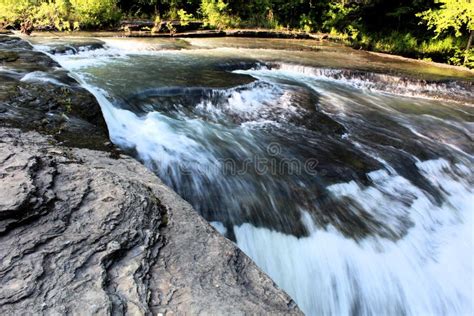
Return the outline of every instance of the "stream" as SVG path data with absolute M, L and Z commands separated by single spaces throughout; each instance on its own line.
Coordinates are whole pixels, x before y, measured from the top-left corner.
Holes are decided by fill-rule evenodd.
M 399 60 L 391 60 L 335 45 L 301 41 L 226 38 L 222 39 L 144 39 L 48 37 L 32 37 L 36 49 L 48 53 L 95 95 L 101 106 L 113 142 L 142 162 L 185 199 L 222 234 L 233 241 L 287 292 L 307 315 L 472 315 L 474 311 L 473 243 L 474 179 L 474 93 L 471 85 L 452 79 L 460 75 L 453 70 Z M 28 80 L 47 80 L 39 74 L 29 74 Z M 400 73 L 410 75 L 412 79 L 403 79 Z

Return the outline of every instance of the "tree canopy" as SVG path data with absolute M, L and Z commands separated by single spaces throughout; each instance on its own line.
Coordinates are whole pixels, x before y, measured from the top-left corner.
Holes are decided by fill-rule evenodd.
M 474 1 L 470 0 L 438 0 L 437 3 L 441 4 L 439 9 L 429 9 L 417 15 L 427 22 L 428 28 L 433 29 L 438 36 L 444 32 L 451 29 L 454 30 L 456 36 L 462 36 L 463 30 L 474 31 Z
M 149 19 L 155 21 L 180 20 L 185 24 L 194 19 L 203 21 L 206 27 L 215 28 L 267 28 L 283 30 L 300 30 L 308 32 L 324 32 L 340 38 L 355 47 L 405 55 L 411 57 L 432 59 L 446 62 L 459 63 L 461 51 L 467 46 L 469 48 L 472 37 L 474 13 L 474 0 L 281 0 L 86 0 L 0 0 L 0 26 L 18 26 L 22 22 L 27 20 L 37 28 L 46 28 L 59 30 L 94 29 L 116 25 L 120 19 Z M 472 56 L 474 65 L 474 54 L 468 48 L 462 56 Z M 463 36 L 471 32 L 471 40 Z

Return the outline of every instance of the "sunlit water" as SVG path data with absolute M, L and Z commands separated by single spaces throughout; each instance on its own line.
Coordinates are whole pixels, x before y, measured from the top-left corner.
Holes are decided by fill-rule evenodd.
M 330 67 L 348 65 L 338 50 L 320 53 L 312 48 L 297 51 L 283 42 L 266 50 L 264 41 L 256 47 L 239 48 L 239 40 L 229 40 L 227 47 L 214 48 L 212 40 L 195 40 L 194 46 L 185 41 L 140 41 L 108 39 L 103 49 L 88 50 L 79 44 L 54 55 L 61 65 L 70 70 L 99 100 L 114 143 L 133 154 L 171 186 L 222 233 L 232 240 L 281 286 L 307 315 L 473 315 L 473 210 L 473 118 L 472 91 L 464 86 L 405 81 L 392 77 L 322 68 L 325 58 L 333 56 Z M 59 45 L 50 39 L 36 40 L 38 49 L 50 52 Z M 454 95 L 461 97 L 462 102 L 433 100 L 432 96 Z M 49 80 L 31 74 L 26 80 Z

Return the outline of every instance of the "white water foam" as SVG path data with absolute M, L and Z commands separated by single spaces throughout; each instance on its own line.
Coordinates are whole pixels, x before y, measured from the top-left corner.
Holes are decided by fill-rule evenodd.
M 398 215 L 408 217 L 414 225 L 399 241 L 393 241 L 375 237 L 368 237 L 358 242 L 344 236 L 335 228 L 330 226 L 325 229 L 317 228 L 308 213 L 302 212 L 303 220 L 311 233 L 309 237 L 299 238 L 246 224 L 234 228 L 238 245 L 283 288 L 290 294 L 308 315 L 348 315 L 355 313 L 370 315 L 473 315 L 473 193 L 471 187 L 473 172 L 469 167 L 461 165 L 453 166 L 443 160 L 419 162 L 418 167 L 434 185 L 442 188 L 445 193 L 445 203 L 440 206 L 434 204 L 428 195 L 400 176 L 380 171 L 368 174 L 374 183 L 373 187 L 363 187 L 353 182 L 335 185 L 330 188 L 334 195 L 351 197 L 377 218 L 386 222 L 396 231 L 401 231 Z M 122 146 L 136 149 L 141 159 L 149 164 L 159 160 L 165 173 L 176 168 L 166 168 L 188 161 L 193 165 L 211 165 L 215 162 L 210 153 L 205 150 L 183 130 L 181 134 L 172 126 L 173 122 L 159 113 L 153 112 L 141 117 L 129 111 L 115 108 L 110 102 L 105 92 L 95 87 L 85 85 L 100 102 L 113 142 Z M 189 120 L 182 126 L 192 129 L 195 136 L 206 138 L 198 120 Z M 245 104 L 245 98 L 235 97 L 232 102 L 241 103 L 244 111 L 258 108 L 259 104 Z M 80 63 L 97 63 L 97 59 L 77 60 L 77 64 L 67 64 L 67 68 L 82 67 Z M 63 65 L 75 57 L 69 56 L 60 61 Z M 218 229 L 226 228 L 216 221 L 213 225 Z M 410 203 L 398 202 L 406 201 L 408 196 Z
M 64 86 L 65 84 L 52 77 L 47 73 L 40 71 L 36 71 L 28 73 L 21 78 L 20 81 L 27 82 L 45 82 L 50 83 L 61 86 Z
M 161 41 L 156 39 L 148 40 L 132 40 L 129 38 L 125 39 L 117 38 L 102 38 L 101 40 L 105 42 L 107 47 L 110 49 L 117 51 L 125 52 L 133 54 L 154 54 L 160 51 L 167 50 L 171 50 L 173 51 L 178 50 L 181 48 L 178 44 L 179 40 L 173 41 L 167 40 Z M 183 43 L 184 46 L 184 40 Z
M 220 234 L 225 235 L 226 235 L 227 231 L 226 227 L 221 222 L 213 221 L 214 222 L 210 222 L 210 223 Z
M 311 232 L 310 236 L 299 239 L 263 228 L 256 228 L 248 223 L 234 228 L 238 246 L 251 257 L 283 288 L 288 292 L 307 315 L 351 315 L 355 313 L 365 315 L 470 315 L 474 313 L 473 303 L 473 228 L 474 196 L 469 183 L 462 178 L 472 179 L 473 172 L 465 166 L 453 166 L 443 159 L 418 163 L 419 170 L 435 185 L 442 188 L 445 193 L 446 203 L 437 207 L 425 193 L 400 176 L 390 176 L 384 170 L 370 174 L 375 186 L 362 187 L 353 182 L 334 185 L 329 189 L 338 197 L 348 196 L 354 199 L 377 218 L 392 224 L 395 229 L 397 225 L 396 215 L 407 214 L 414 225 L 402 239 L 395 241 L 373 237 L 366 238 L 358 242 L 344 236 L 332 226 L 318 230 L 308 214 L 303 212 L 304 221 Z M 405 200 L 407 196 L 413 199 L 411 204 L 404 205 L 396 201 Z
M 204 164 L 214 164 L 215 162 L 207 155 L 202 154 L 203 150 L 191 150 L 200 146 L 197 142 L 185 135 L 185 133 L 179 134 L 170 126 L 172 122 L 165 116 L 157 112 L 150 112 L 141 117 L 130 111 L 117 108 L 111 103 L 108 93 L 104 90 L 87 83 L 87 74 L 80 72 L 82 68 L 109 63 L 113 60 L 126 58 L 130 51 L 122 47 L 114 48 L 107 47 L 100 49 L 79 51 L 76 55 L 52 55 L 48 53 L 50 47 L 45 45 L 35 45 L 35 49 L 43 51 L 69 71 L 75 71 L 75 78 L 90 92 L 97 98 L 106 122 L 112 142 L 122 147 L 135 150 L 143 162 L 151 169 L 157 169 L 153 165 L 153 161 L 160 161 L 162 168 L 166 170 L 173 165 L 183 163 L 190 166 Z M 187 120 L 188 126 L 198 132 L 200 122 L 195 120 Z
M 85 68 L 93 66 L 105 65 L 111 62 L 111 60 L 128 59 L 128 54 L 122 51 L 105 48 L 106 49 L 99 49 L 87 51 L 80 52 L 77 54 L 71 56 L 65 55 L 54 55 L 55 58 L 61 65 L 70 70 L 80 70 L 81 68 Z
M 1 65 L 0 66 L 0 72 L 4 72 L 5 73 L 14 75 L 18 75 L 19 73 L 5 66 Z
M 446 97 L 454 100 L 458 100 L 469 105 L 474 97 L 474 94 L 471 89 L 465 89 L 453 82 L 449 83 L 430 83 L 423 80 L 409 79 L 390 75 L 339 69 L 321 68 L 283 63 L 277 63 L 275 68 L 269 68 L 264 66 L 256 69 L 244 70 L 236 70 L 235 73 L 251 75 L 258 78 L 277 75 L 281 77 L 296 77 L 294 76 L 315 78 L 322 81 L 333 82 L 350 86 L 357 89 L 368 90 L 406 96 L 433 99 L 437 99 L 441 97 Z
M 111 140 L 120 147 L 134 149 L 146 166 L 153 170 L 162 170 L 166 172 L 187 171 L 196 173 L 218 171 L 220 166 L 217 160 L 210 154 L 197 142 L 188 136 L 191 129 L 197 137 L 207 137 L 201 134 L 204 129 L 200 120 L 186 120 L 183 124 L 188 131 L 184 130 L 180 132 L 173 125 L 173 120 L 158 112 L 150 112 L 141 117 L 130 111 L 117 108 L 108 100 L 106 92 L 97 88 L 84 83 L 85 88 L 92 92 L 99 102 L 108 127 Z M 182 165 L 182 169 L 174 167 Z M 161 166 L 155 166 L 158 161 Z M 205 170 L 200 166 L 207 166 Z
M 225 98 L 219 104 L 215 104 L 213 99 L 209 100 L 205 99 L 196 105 L 196 110 L 200 111 L 216 119 L 228 115 L 239 118 L 243 124 L 252 122 L 261 124 L 264 122 L 273 121 L 273 119 L 280 119 L 284 117 L 294 116 L 298 116 L 303 110 L 293 105 L 292 98 L 292 93 L 284 90 L 275 84 L 267 82 L 256 82 L 247 85 L 229 89 L 221 90 L 215 90 L 215 93 L 219 94 Z
M 132 52 L 118 48 L 104 46 L 104 48 L 90 49 L 86 47 L 80 47 L 78 51 L 73 48 L 64 54 L 51 54 L 51 49 L 55 46 L 33 44 L 35 50 L 45 53 L 65 68 L 71 71 L 78 70 L 89 67 L 103 65 L 107 64 L 114 60 L 127 59 Z

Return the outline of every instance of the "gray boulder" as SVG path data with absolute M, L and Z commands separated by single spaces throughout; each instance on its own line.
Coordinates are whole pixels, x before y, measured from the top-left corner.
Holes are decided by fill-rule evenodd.
M 0 314 L 129 314 L 188 313 L 193 314 L 300 313 L 294 302 L 281 290 L 244 254 L 232 243 L 221 236 L 183 200 L 143 166 L 129 157 L 112 158 L 107 152 L 58 146 L 53 139 L 34 132 L 24 132 L 18 129 L 0 128 Z
M 33 51 L 31 46 L 17 37 L 0 37 L 0 117 L 0 315 L 89 315 L 212 314 L 301 314 L 295 303 L 234 244 L 220 235 L 182 199 L 142 165 L 133 159 L 120 153 L 108 140 L 106 127 L 96 100 L 46 55 Z M 26 74 L 39 71 L 57 80 L 23 81 Z

